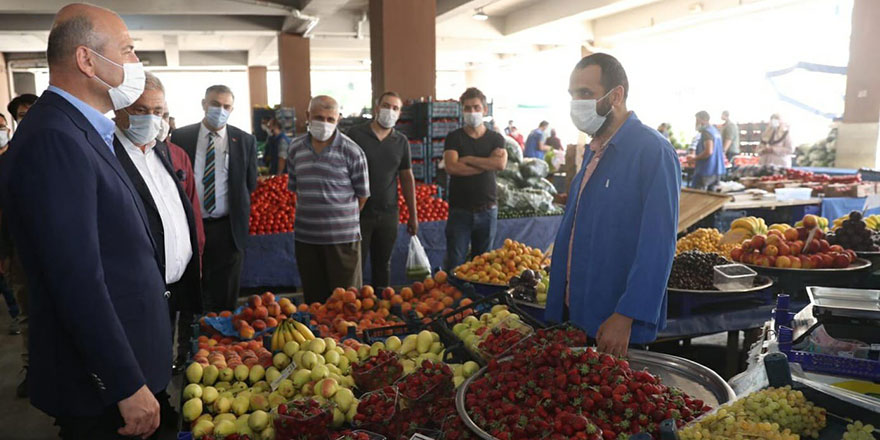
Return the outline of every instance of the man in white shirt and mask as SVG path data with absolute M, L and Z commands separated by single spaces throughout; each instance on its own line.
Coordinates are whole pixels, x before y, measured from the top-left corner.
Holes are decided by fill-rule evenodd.
M 201 312 L 200 266 L 194 210 L 189 197 L 185 193 L 180 178 L 174 170 L 168 144 L 163 140 L 157 140 L 163 127 L 162 116 L 165 110 L 165 95 L 163 85 L 157 77 L 147 71 L 143 94 L 131 106 L 115 111 L 115 126 L 114 149 L 117 158 L 139 194 L 146 209 L 150 231 L 163 267 L 166 285 L 171 293 L 169 304 L 172 325 L 177 321 L 178 335 L 178 356 L 174 365 L 179 369 L 187 357 L 193 315 Z M 176 320 L 178 311 L 181 317 Z

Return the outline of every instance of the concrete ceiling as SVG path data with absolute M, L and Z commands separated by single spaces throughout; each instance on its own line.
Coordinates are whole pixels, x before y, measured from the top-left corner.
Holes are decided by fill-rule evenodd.
M 110 8 L 123 16 L 135 40 L 136 49 L 153 65 L 183 66 L 222 63 L 261 65 L 277 65 L 277 33 L 283 29 L 305 29 L 310 19 L 318 19 L 311 33 L 312 68 L 369 68 L 369 25 L 367 21 L 368 0 L 92 0 L 96 4 Z M 796 0 L 437 0 L 437 34 L 438 70 L 463 70 L 473 66 L 562 45 L 592 44 L 596 41 L 612 42 L 615 35 L 650 29 L 660 21 L 673 24 L 683 16 L 693 19 L 693 5 L 710 12 Z M 0 50 L 10 58 L 41 59 L 54 13 L 70 0 L 0 0 Z M 471 18 L 478 8 L 490 16 L 486 22 Z

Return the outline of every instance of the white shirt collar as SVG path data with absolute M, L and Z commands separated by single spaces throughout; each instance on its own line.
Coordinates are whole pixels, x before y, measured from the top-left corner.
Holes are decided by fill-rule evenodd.
M 204 122 L 200 123 L 199 136 L 200 139 L 207 137 L 210 130 L 205 126 Z M 228 124 L 223 126 L 224 127 L 217 131 L 215 133 L 219 139 L 223 139 L 226 137 Z
M 153 140 L 149 143 L 145 145 L 145 149 L 143 151 L 137 146 L 129 139 L 127 137 L 122 130 L 117 127 L 115 129 L 115 134 L 124 148 L 129 151 L 138 153 L 146 155 L 146 154 L 150 153 L 157 143 L 156 140 Z

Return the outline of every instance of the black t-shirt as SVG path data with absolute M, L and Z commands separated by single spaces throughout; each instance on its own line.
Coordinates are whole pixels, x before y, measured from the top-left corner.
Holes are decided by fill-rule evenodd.
M 399 172 L 411 168 L 411 156 L 409 142 L 404 135 L 394 130 L 380 142 L 368 122 L 352 127 L 346 134 L 361 147 L 365 154 L 368 164 L 370 195 L 362 212 L 376 214 L 384 214 L 390 211 L 397 212 L 398 208 L 398 199 L 397 192 Z
M 470 210 L 487 207 L 496 202 L 496 184 L 494 171 L 485 171 L 482 173 L 471 176 L 450 176 L 449 191 L 449 201 L 450 207 Z M 504 139 L 502 135 L 496 132 L 489 130 L 481 137 L 477 139 L 468 136 L 464 129 L 460 128 L 448 134 L 446 138 L 444 150 L 453 150 L 457 152 L 459 157 L 472 156 L 487 158 L 491 156 L 492 152 L 496 149 L 504 148 Z

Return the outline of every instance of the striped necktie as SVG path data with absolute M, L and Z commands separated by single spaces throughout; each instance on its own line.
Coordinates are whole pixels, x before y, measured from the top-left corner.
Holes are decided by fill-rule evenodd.
M 209 132 L 208 137 L 208 142 L 205 159 L 205 168 L 203 177 L 204 193 L 204 206 L 207 213 L 212 214 L 216 207 L 215 190 L 215 145 L 214 147 L 216 133 L 212 132 Z

